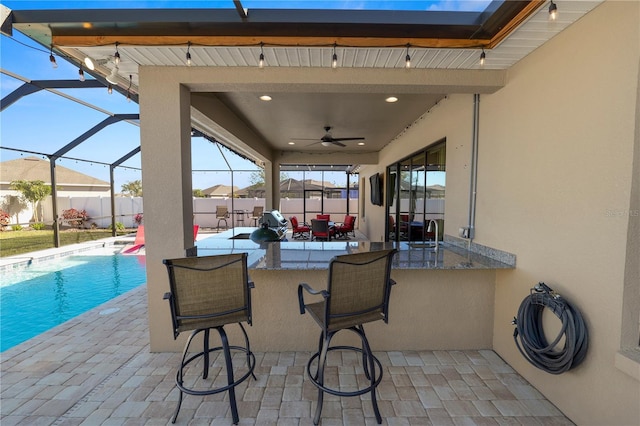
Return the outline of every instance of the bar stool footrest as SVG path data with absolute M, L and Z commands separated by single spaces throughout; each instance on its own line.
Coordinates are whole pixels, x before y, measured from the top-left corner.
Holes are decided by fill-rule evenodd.
M 370 385 L 365 388 L 350 392 L 342 391 L 326 387 L 318 382 L 316 377 L 311 374 L 311 365 L 320 355 L 319 351 L 311 356 L 311 357 L 307 364 L 307 373 L 312 383 L 319 389 L 330 394 L 338 396 L 346 396 L 346 397 L 363 395 L 370 392 L 378 386 L 381 381 L 383 373 L 381 362 L 379 360 L 375 355 L 371 354 L 373 360 L 377 366 L 377 376 L 375 377 L 373 385 Z M 358 352 L 362 354 L 364 351 L 360 348 L 352 346 L 332 346 L 327 349 L 327 352 L 338 350 L 349 350 Z M 370 380 L 366 366 L 363 366 L 368 380 Z

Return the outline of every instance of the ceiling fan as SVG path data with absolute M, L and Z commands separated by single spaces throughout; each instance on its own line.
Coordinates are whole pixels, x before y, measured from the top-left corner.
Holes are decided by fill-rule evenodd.
M 363 140 L 366 138 L 362 137 L 356 137 L 336 138 L 332 137 L 331 132 L 331 126 L 324 126 L 325 134 L 320 140 L 314 139 L 310 139 L 318 141 L 310 145 L 321 144 L 326 147 L 331 147 L 329 146 L 336 145 L 342 147 L 346 147 L 346 145 L 342 143 L 342 141 Z

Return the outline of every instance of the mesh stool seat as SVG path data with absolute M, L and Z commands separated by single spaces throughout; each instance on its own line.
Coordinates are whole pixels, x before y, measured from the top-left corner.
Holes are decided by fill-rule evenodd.
M 376 398 L 376 389 L 382 378 L 382 366 L 379 360 L 374 356 L 365 333 L 363 324 L 380 320 L 388 323 L 388 310 L 391 287 L 396 282 L 390 278 L 391 262 L 397 250 L 392 249 L 335 256 L 330 262 L 328 284 L 327 290 L 316 291 L 304 282 L 298 285 L 299 308 L 301 314 L 308 312 L 321 329 L 317 352 L 312 355 L 307 364 L 306 371 L 311 381 L 318 389 L 318 401 L 313 422 L 316 426 L 320 420 L 323 403 L 324 393 L 345 397 L 363 395 L 370 392 L 373 409 L 379 425 L 382 421 Z M 368 382 L 367 386 L 351 391 L 346 391 L 327 387 L 324 383 L 324 374 L 328 351 L 345 350 L 355 351 L 361 354 L 364 374 Z M 343 330 L 350 330 L 360 337 L 362 347 L 348 346 L 330 346 L 331 340 L 336 333 Z M 323 296 L 321 301 L 305 304 L 304 293 L 316 296 Z
M 251 375 L 254 379 L 255 357 L 251 351 L 247 334 L 242 322 L 252 325 L 250 290 L 254 287 L 247 275 L 247 253 L 236 254 L 168 259 L 163 261 L 168 270 L 170 291 L 163 296 L 170 303 L 174 340 L 181 332 L 192 331 L 185 345 L 180 365 L 176 375 L 176 385 L 180 392 L 178 404 L 172 417 L 172 423 L 175 423 L 180 410 L 184 394 L 204 396 L 228 391 L 233 423 L 237 424 L 239 419 L 235 394 L 235 387 L 244 381 Z M 204 382 L 208 377 L 210 362 L 210 353 L 221 351 L 224 357 L 227 381 L 225 385 L 214 387 L 212 382 Z M 238 323 L 244 337 L 244 346 L 231 346 L 223 326 Z M 246 367 L 239 378 L 234 378 L 234 370 L 232 362 L 232 353 L 239 352 L 246 356 Z M 195 336 L 203 333 L 203 350 L 190 355 L 189 349 Z M 210 347 L 210 329 L 215 329 L 219 335 L 222 346 Z M 201 360 L 203 367 L 202 375 L 189 374 L 189 369 L 196 369 L 191 364 Z

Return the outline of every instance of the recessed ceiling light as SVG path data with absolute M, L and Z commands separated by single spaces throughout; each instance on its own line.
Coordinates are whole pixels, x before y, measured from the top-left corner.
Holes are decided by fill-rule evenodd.
M 357 145 L 362 146 L 366 145 L 365 144 L 364 142 L 358 142 Z
M 287 143 L 290 145 L 295 145 L 295 142 L 291 141 Z
M 268 95 L 263 95 L 259 97 L 260 100 L 265 101 L 271 101 L 272 99 L 272 97 Z
M 385 99 L 386 102 L 390 103 L 394 103 L 398 101 L 398 98 L 394 96 L 390 96 Z

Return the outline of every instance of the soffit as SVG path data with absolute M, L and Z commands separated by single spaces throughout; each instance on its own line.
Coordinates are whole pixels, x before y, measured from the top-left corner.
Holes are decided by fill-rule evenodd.
M 115 71 L 120 90 L 137 94 L 139 66 L 184 67 L 187 44 L 195 67 L 212 67 L 230 69 L 257 68 L 259 54 L 264 53 L 266 68 L 278 70 L 298 70 L 303 77 L 308 70 L 329 69 L 335 51 L 340 69 L 395 71 L 398 82 L 416 78 L 411 74 L 429 71 L 469 73 L 505 71 L 590 11 L 602 1 L 561 1 L 559 19 L 553 22 L 548 20 L 547 1 L 505 2 L 510 5 L 526 6 L 506 27 L 490 22 L 479 32 L 477 24 L 478 14 L 456 13 L 457 30 L 447 32 L 438 22 L 454 19 L 449 14 L 395 13 L 376 13 L 356 11 L 249 11 L 250 22 L 240 20 L 234 10 L 215 11 L 215 17 L 208 11 L 179 10 L 101 11 L 64 11 L 64 15 L 50 11 L 15 12 L 14 27 L 46 46 L 53 42 L 57 51 L 79 64 L 86 55 L 96 59 L 99 65 L 93 75 L 102 80 L 114 70 L 115 42 L 123 60 Z M 392 84 L 364 93 L 356 79 L 351 89 L 336 91 L 328 88 L 325 93 L 276 91 L 268 111 L 257 98 L 263 92 L 211 90 L 210 95 L 221 101 L 273 150 L 320 150 L 323 146 L 296 144 L 292 149 L 287 142 L 297 138 L 320 138 L 324 133 L 323 126 L 333 126 L 333 137 L 365 136 L 368 150 L 378 151 L 447 94 L 491 92 L 481 87 L 439 86 L 426 79 L 421 93 L 404 94 L 394 113 L 378 99 L 393 93 Z M 479 66 L 479 54 L 483 45 L 487 56 L 485 66 Z M 411 57 L 411 70 L 404 69 L 407 52 Z M 343 151 L 354 151 L 361 148 L 349 145 Z M 418 17 L 428 17 L 427 22 L 419 22 Z M 232 145 L 243 141 L 224 141 Z M 212 20 L 218 23 L 213 29 Z

